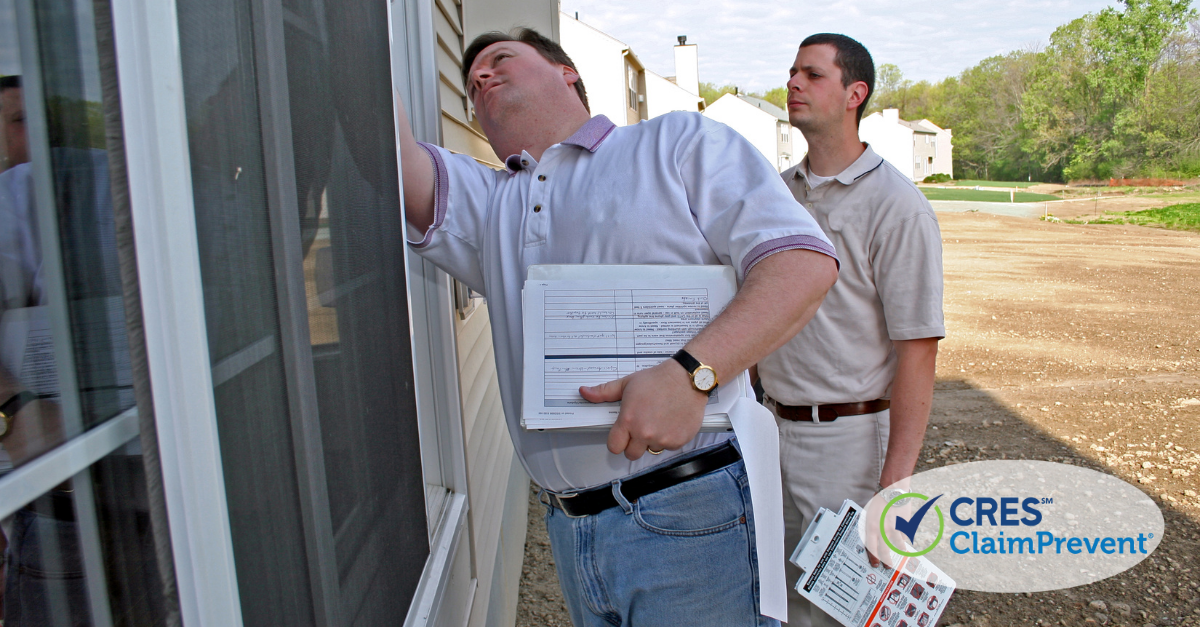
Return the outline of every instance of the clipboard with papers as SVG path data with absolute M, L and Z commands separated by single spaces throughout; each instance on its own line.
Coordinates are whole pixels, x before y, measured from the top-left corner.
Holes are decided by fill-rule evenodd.
M 531 265 L 522 295 L 524 343 L 524 360 L 521 423 L 525 429 L 607 430 L 617 418 L 620 403 L 592 404 L 578 395 L 579 386 L 604 383 L 656 365 L 668 359 L 725 309 L 737 291 L 736 273 L 726 266 L 608 265 Z M 748 478 L 755 515 L 755 550 L 759 565 L 758 599 L 761 614 L 787 621 L 778 431 L 771 413 L 756 401 L 746 372 L 718 386 L 706 409 L 701 431 L 733 431 L 739 443 Z
M 605 383 L 654 366 L 671 357 L 725 308 L 737 292 L 736 274 L 730 266 L 588 265 L 531 265 L 523 292 L 524 378 L 521 424 L 526 429 L 608 429 L 615 421 L 620 409 L 620 402 L 593 404 L 579 396 L 579 387 Z M 721 384 L 710 398 L 702 425 L 702 431 L 732 431 L 728 413 L 734 402 L 750 389 L 748 374 L 742 373 L 733 381 Z

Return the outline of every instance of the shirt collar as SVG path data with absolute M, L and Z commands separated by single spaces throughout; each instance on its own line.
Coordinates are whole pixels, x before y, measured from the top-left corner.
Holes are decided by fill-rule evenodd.
M 578 146 L 594 153 L 616 127 L 605 115 L 601 114 L 593 117 L 568 138 L 560 143 Z M 510 155 L 505 161 L 506 168 L 511 175 L 527 167 L 523 162 L 533 163 L 532 158 L 522 151 L 520 155 L 516 154 Z
M 834 178 L 844 185 L 849 186 L 881 165 L 884 160 L 864 141 L 864 151 L 859 158 Z M 809 166 L 809 160 L 807 154 L 795 172 L 794 177 L 803 180 L 807 183 L 807 174 Z

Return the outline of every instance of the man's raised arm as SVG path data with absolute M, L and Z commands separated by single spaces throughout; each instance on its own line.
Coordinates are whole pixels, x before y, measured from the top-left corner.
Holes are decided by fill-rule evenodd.
M 400 143 L 403 195 L 407 222 L 423 234 L 428 230 L 435 220 L 434 193 L 434 174 L 433 165 L 429 156 L 417 143 L 411 129 L 403 103 L 398 93 L 394 91 L 395 112 L 397 132 Z

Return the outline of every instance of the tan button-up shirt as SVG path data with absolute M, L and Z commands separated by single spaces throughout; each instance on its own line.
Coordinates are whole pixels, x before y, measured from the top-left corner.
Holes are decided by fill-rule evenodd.
M 942 255 L 940 230 L 933 208 L 912 182 L 869 148 L 847 169 L 814 190 L 809 188 L 807 159 L 781 174 L 796 199 L 806 208 L 834 244 L 840 261 L 839 277 L 811 322 L 793 339 L 759 363 L 759 374 L 766 393 L 774 399 L 789 406 L 857 402 L 889 397 L 898 361 L 891 341 L 944 337 Z

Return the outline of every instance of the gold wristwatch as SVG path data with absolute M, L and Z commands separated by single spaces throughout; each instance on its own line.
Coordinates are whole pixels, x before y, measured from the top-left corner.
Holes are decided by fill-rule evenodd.
M 37 394 L 26 390 L 15 394 L 1 404 L 0 405 L 0 440 L 8 435 L 11 429 L 12 423 L 17 413 L 27 404 L 39 398 Z
M 719 384 L 715 370 L 711 367 L 702 363 L 685 350 L 681 349 L 671 357 L 681 364 L 691 377 L 693 388 L 710 396 Z

